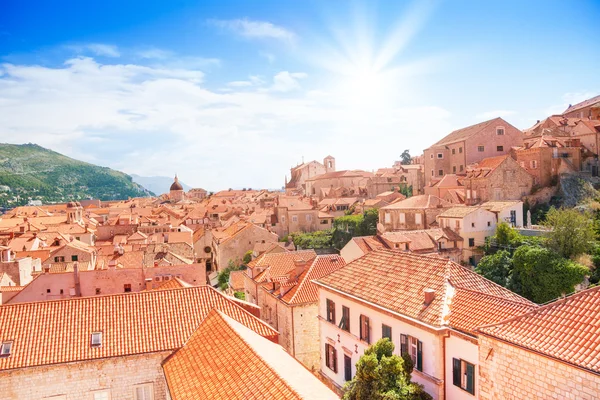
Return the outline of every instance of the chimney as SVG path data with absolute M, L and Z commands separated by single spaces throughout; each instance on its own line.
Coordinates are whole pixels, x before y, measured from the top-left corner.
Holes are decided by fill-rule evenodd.
M 152 288 L 152 278 L 146 278 L 145 280 L 145 284 L 146 290 L 151 290 Z
M 74 262 L 73 267 L 74 276 L 75 284 L 75 294 L 77 297 L 81 296 L 80 278 L 79 271 L 79 267 L 78 262 Z
M 428 288 L 424 290 L 424 303 L 427 307 L 428 306 L 431 304 L 435 297 L 435 290 Z
M 304 271 L 306 267 L 307 263 L 305 260 L 299 259 L 298 259 L 294 260 L 295 269 L 294 272 L 295 277 L 297 277 L 301 275 Z
M 44 269 L 44 273 L 47 273 L 45 274 L 49 273 L 50 269 L 50 265 L 46 265 L 42 268 Z

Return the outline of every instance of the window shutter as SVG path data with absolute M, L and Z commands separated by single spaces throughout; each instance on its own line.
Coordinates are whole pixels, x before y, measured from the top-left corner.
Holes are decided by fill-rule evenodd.
M 329 344 L 325 344 L 325 350 L 326 366 L 329 367 L 330 367 L 331 364 L 330 363 Z
M 406 353 L 408 353 L 408 339 L 407 335 L 403 334 L 401 334 L 401 355 L 403 355 Z
M 368 317 L 365 317 L 366 327 L 365 325 L 366 342 L 370 344 L 370 322 Z
M 337 373 L 338 372 L 337 367 L 337 351 L 333 346 L 332 348 L 333 366 L 333 371 Z
M 461 363 L 460 359 L 453 358 L 453 384 L 460 387 L 461 385 Z
M 475 394 L 474 385 L 474 371 L 475 367 L 473 364 L 467 363 L 466 364 L 466 372 L 467 378 L 466 389 L 469 393 L 474 394 Z
M 416 366 L 417 370 L 422 371 L 423 371 L 422 358 L 422 343 L 421 341 L 417 341 L 417 359 Z

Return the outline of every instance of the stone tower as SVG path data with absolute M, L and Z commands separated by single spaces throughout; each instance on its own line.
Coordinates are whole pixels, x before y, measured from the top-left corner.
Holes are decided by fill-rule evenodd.
M 174 179 L 174 181 L 170 188 L 169 199 L 172 201 L 180 201 L 184 199 L 184 190 L 182 186 L 178 181 L 178 179 L 177 174 Z
M 79 224 L 83 223 L 83 208 L 79 202 L 69 202 L 67 205 L 67 223 L 72 224 L 76 223 Z
M 330 155 L 324 158 L 324 164 L 326 171 L 326 173 L 333 172 L 336 170 L 335 165 L 335 158 Z

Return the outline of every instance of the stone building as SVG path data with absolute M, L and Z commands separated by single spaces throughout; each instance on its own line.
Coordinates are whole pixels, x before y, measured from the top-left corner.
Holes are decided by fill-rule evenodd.
M 179 183 L 177 175 L 176 175 L 173 183 L 170 187 L 169 196 L 169 200 L 173 202 L 176 202 L 184 200 L 185 196 L 185 192 L 183 186 Z
M 481 202 L 507 200 L 519 200 L 524 196 L 529 195 L 533 186 L 534 177 L 518 164 L 513 158 L 507 155 L 484 159 L 476 164 L 469 166 L 467 170 L 466 176 L 462 179 L 462 183 L 465 188 L 466 195 L 465 204 L 470 205 L 477 204 Z
M 424 164 L 425 184 L 428 185 L 433 181 L 440 179 L 447 174 L 464 174 L 468 165 L 478 162 L 486 158 L 509 154 L 512 146 L 521 146 L 523 142 L 522 132 L 501 118 L 497 118 L 454 131 L 430 147 L 424 150 Z
M 310 370 L 315 371 L 319 369 L 320 361 L 319 338 L 319 327 L 316 322 L 318 317 L 318 294 L 317 287 L 312 281 L 320 278 L 344 266 L 344 259 L 337 255 L 322 255 L 308 261 L 300 259 L 294 261 L 294 269 L 288 272 L 285 280 L 274 280 L 268 284 L 260 286 L 261 319 L 265 320 L 279 331 L 279 343 L 282 347 Z
M 562 114 L 564 116 L 568 118 L 577 118 L 593 120 L 600 120 L 600 96 L 596 96 L 574 105 L 570 105 Z
M 600 287 L 595 287 L 545 305 L 523 315 L 490 325 L 484 326 L 478 329 L 479 345 L 479 398 L 484 400 L 518 398 L 523 399 L 579 399 L 586 400 L 597 399 L 600 392 L 600 357 L 598 351 L 600 332 L 597 322 L 600 318 Z
M 320 222 L 318 205 L 316 201 L 304 196 L 285 196 L 281 195 L 276 198 L 274 209 L 274 213 L 272 217 L 272 223 L 276 224 L 271 228 L 281 237 L 294 232 L 313 232 L 319 230 L 325 229 Z
M 166 358 L 184 345 L 211 311 L 216 310 L 261 336 L 277 343 L 277 332 L 211 287 L 204 286 L 169 290 L 162 290 L 44 302 L 2 305 L 0 311 L 0 399 L 98 399 L 166 400 L 169 396 L 162 365 Z
M 285 186 L 286 194 L 291 195 L 307 195 L 305 181 L 316 176 L 335 171 L 335 158 L 331 156 L 326 156 L 322 164 L 315 160 L 307 163 L 303 163 L 290 169 L 290 180 L 285 182 Z
M 305 183 L 307 196 L 313 196 L 321 200 L 324 198 L 333 196 L 329 193 L 338 190 L 345 189 L 348 197 L 361 197 L 365 198 L 369 197 L 367 190 L 369 183 L 375 174 L 366 171 L 358 170 L 344 170 L 340 171 L 329 172 L 306 179 Z M 386 185 L 382 191 L 389 191 L 392 185 Z
M 421 195 L 414 196 L 379 209 L 379 222 L 383 227 L 385 231 L 404 230 L 414 230 L 427 229 L 436 225 L 436 216 L 445 210 L 454 206 L 453 204 L 432 195 Z

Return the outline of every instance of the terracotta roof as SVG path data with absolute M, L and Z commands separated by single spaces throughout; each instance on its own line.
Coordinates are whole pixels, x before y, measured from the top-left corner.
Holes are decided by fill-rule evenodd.
M 229 277 L 229 286 L 234 290 L 243 290 L 244 288 L 244 271 L 231 271 Z
M 477 330 L 482 333 L 497 338 L 541 354 L 573 364 L 600 374 L 600 349 L 597 345 L 600 341 L 600 307 L 600 285 L 590 289 L 586 290 L 548 304 L 526 314 L 493 325 L 483 326 Z
M 213 288 L 205 286 L 179 289 L 152 291 L 41 302 L 9 304 L 0 307 L 0 342 L 8 340 L 13 341 L 12 356 L 0 358 L 0 370 L 35 366 L 171 350 L 181 347 L 189 338 L 209 312 L 215 308 L 237 320 L 265 337 L 276 338 L 277 332 L 233 303 Z M 102 332 L 102 347 L 91 347 L 92 332 Z
M 451 218 L 463 218 L 468 215 L 478 210 L 480 207 L 462 206 L 453 207 L 442 212 L 438 217 Z
M 364 236 L 360 237 L 353 237 L 351 240 L 357 244 L 359 248 L 364 252 L 362 253 L 367 253 L 379 248 L 383 248 L 387 246 L 385 242 L 380 240 L 378 236 Z
M 218 311 L 211 311 L 186 344 L 163 363 L 163 368 L 172 400 L 235 399 L 291 399 L 338 399 L 335 395 L 321 382 L 279 346 L 265 339 Z
M 593 105 L 596 103 L 600 103 L 600 95 L 599 95 L 576 104 L 569 107 L 562 113 L 564 114 L 569 113 L 577 110 L 583 108 Z
M 310 266 L 298 278 L 298 283 L 280 299 L 286 303 L 291 304 L 316 303 L 318 300 L 318 287 L 311 281 L 321 278 L 337 270 L 345 265 L 345 260 L 340 256 L 336 254 L 332 255 L 322 255 L 315 258 Z
M 459 182 L 458 177 L 456 174 L 445 174 L 439 181 L 435 182 L 432 186 L 439 188 L 452 188 L 463 187 L 462 183 Z
M 466 289 L 489 296 L 494 296 L 528 305 L 534 304 L 520 296 L 449 260 L 405 252 L 381 249 L 367 254 L 325 277 L 318 280 L 317 284 L 342 292 L 435 327 L 451 326 L 461 330 L 468 330 L 469 325 L 459 318 L 455 321 L 459 326 L 448 325 L 454 321 L 448 320 L 447 314 L 452 315 L 453 309 L 452 293 L 457 288 Z M 506 318 L 501 306 L 493 310 L 498 314 L 486 314 L 489 321 L 499 321 Z M 436 298 L 428 305 L 424 304 L 424 289 L 434 289 Z M 473 313 L 477 312 L 478 305 L 475 301 Z M 486 305 L 487 309 L 493 309 Z
M 396 202 L 389 205 L 381 208 L 382 210 L 391 209 L 426 209 L 444 207 L 453 207 L 454 205 L 436 196 L 432 195 L 420 195 L 416 196 L 413 196 L 403 200 Z
M 373 173 L 361 170 L 344 170 L 340 171 L 331 172 L 319 175 L 306 179 L 306 181 L 314 181 L 327 179 L 331 179 L 345 177 L 372 177 Z
M 254 277 L 254 280 L 259 283 L 271 280 L 276 277 L 287 276 L 288 273 L 295 268 L 294 260 L 299 260 L 310 261 L 316 257 L 316 252 L 313 250 L 303 250 L 301 251 L 279 253 L 266 253 L 252 261 L 248 265 L 249 268 L 265 268 L 265 270 Z
M 22 290 L 26 286 L 0 286 L 0 292 L 18 292 Z
M 167 290 L 192 287 L 194 286 L 176 277 L 175 277 L 163 283 L 153 290 Z
M 491 125 L 495 125 L 499 124 L 506 125 L 510 125 L 505 121 L 501 118 L 496 118 L 491 120 L 479 123 L 468 127 L 453 131 L 442 139 L 430 147 L 433 147 L 450 144 L 464 140 L 477 134 Z
M 389 248 L 393 248 L 392 243 L 409 243 L 409 250 L 415 252 L 422 252 L 428 250 L 437 250 L 437 241 L 441 238 L 445 237 L 449 241 L 463 242 L 463 238 L 449 228 L 429 228 L 431 229 L 406 231 L 386 232 L 381 235 L 383 240 L 389 243 L 387 247 Z
M 492 212 L 499 212 L 505 209 L 505 208 L 514 206 L 522 202 L 518 200 L 514 201 L 489 201 L 482 204 L 481 203 L 481 207 L 486 209 Z

